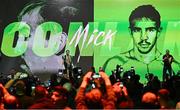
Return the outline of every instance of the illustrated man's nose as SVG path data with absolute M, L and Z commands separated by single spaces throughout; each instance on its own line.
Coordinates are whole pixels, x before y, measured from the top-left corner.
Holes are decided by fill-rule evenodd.
M 148 38 L 147 32 L 144 30 L 142 30 L 141 35 L 141 40 L 147 40 Z

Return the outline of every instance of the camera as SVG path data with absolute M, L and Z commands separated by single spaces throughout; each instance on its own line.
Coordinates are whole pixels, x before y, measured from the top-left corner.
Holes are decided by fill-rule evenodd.
M 89 82 L 90 86 L 91 90 L 92 89 L 97 87 L 97 82 L 102 81 L 100 80 L 101 76 L 99 75 L 100 74 L 96 72 L 94 67 L 91 68 L 92 74 Z
M 60 69 L 58 72 L 58 76 L 59 74 L 61 76 L 63 73 L 62 69 L 61 71 Z
M 83 73 L 83 72 L 81 67 L 77 67 L 73 69 L 73 75 L 75 79 L 80 79 Z
M 97 74 L 94 67 L 90 68 L 92 69 L 92 74 L 91 79 L 97 79 L 101 77 L 98 72 Z
M 36 90 L 35 89 L 35 86 L 31 86 L 32 91 Z
M 97 79 L 101 77 L 99 74 L 100 73 L 94 73 L 92 76 L 93 79 Z
M 123 88 L 124 84 L 123 86 L 123 82 L 120 82 L 120 86 L 119 84 L 120 88 Z
M 21 73 L 20 77 L 18 78 L 21 79 L 29 77 L 28 76 L 28 74 L 26 73 Z

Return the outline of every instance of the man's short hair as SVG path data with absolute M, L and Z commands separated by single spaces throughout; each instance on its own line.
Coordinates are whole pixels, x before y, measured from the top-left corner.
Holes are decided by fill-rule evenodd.
M 66 52 L 70 52 L 70 50 L 66 50 Z
M 169 49 L 166 49 L 166 54 L 168 52 L 169 53 L 170 52 Z
M 133 20 L 138 19 L 144 18 L 142 17 L 149 18 L 151 20 L 156 22 L 156 27 L 159 28 L 160 26 L 161 21 L 160 20 L 161 18 L 159 12 L 155 9 L 156 8 L 151 5 L 142 5 L 136 8 L 136 9 L 132 11 L 130 16 L 129 17 L 130 28 L 131 28 L 135 25 L 134 24 Z

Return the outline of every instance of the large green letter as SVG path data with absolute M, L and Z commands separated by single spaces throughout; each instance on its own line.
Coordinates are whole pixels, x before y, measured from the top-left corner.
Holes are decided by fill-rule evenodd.
M 61 42 L 61 39 L 62 29 L 61 25 L 55 22 L 45 22 L 38 26 L 35 32 L 33 48 L 33 52 L 37 55 L 43 57 L 47 57 L 53 55 L 59 50 L 59 46 Z M 49 35 L 50 39 L 48 40 L 46 40 L 46 36 L 48 32 L 50 32 L 50 37 Z
M 27 47 L 27 41 L 23 41 L 25 40 L 25 37 L 29 37 L 30 32 L 30 28 L 26 23 L 22 22 L 16 22 L 9 24 L 6 28 L 5 27 L 4 34 L 2 42 L 2 48 L 1 46 L 2 53 L 6 55 L 7 56 L 12 57 L 16 57 L 23 54 L 26 51 Z M 18 38 L 17 43 L 15 47 L 13 47 L 13 45 L 15 34 L 16 32 L 20 33 L 18 34 Z

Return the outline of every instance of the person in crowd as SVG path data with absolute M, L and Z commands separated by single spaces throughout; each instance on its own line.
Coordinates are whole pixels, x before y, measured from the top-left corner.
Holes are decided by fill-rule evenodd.
M 172 66 L 171 65 L 174 59 L 172 55 L 171 55 L 169 50 L 167 48 L 166 53 L 167 54 L 163 55 L 163 60 L 164 64 L 163 69 L 163 81 L 165 81 L 166 80 L 168 76 L 167 71 L 168 71 L 170 79 L 172 77 L 173 71 Z
M 29 106 L 33 104 L 33 98 L 27 95 L 26 93 L 27 91 L 25 82 L 23 80 L 19 79 L 21 74 L 21 72 L 16 72 L 13 77 L 13 78 L 8 81 L 5 85 L 5 89 L 6 88 L 10 90 L 12 90 L 13 93 L 17 99 L 19 106 L 17 107 L 25 109 L 29 107 Z
M 143 92 L 143 93 L 148 92 L 152 92 L 156 94 L 160 88 L 161 87 L 161 83 L 157 76 L 154 76 L 151 72 L 148 76 L 148 81 L 147 85 L 145 85 Z
M 150 92 L 147 92 L 143 94 L 141 102 L 142 106 L 141 104 L 141 108 L 143 108 L 146 109 L 144 108 L 149 109 L 159 109 L 160 107 L 158 102 L 157 97 L 154 93 Z
M 77 93 L 75 87 L 69 82 L 65 82 L 67 83 L 63 84 L 63 88 L 65 88 L 68 92 L 68 107 L 73 108 L 71 109 L 75 109 L 75 101 L 74 101 L 76 94 Z
M 33 104 L 33 98 L 32 97 L 27 95 L 26 92 L 26 86 L 23 80 L 19 80 L 13 85 L 15 89 L 14 90 L 14 94 L 17 99 L 17 100 L 19 104 L 19 108 L 26 109 Z
M 40 85 L 37 85 L 35 88 L 33 95 L 34 98 L 33 105 L 30 106 L 29 109 L 51 109 L 55 108 L 54 104 L 53 103 L 48 97 L 48 92 L 46 88 Z
M 180 109 L 180 102 L 177 102 L 176 107 L 176 109 Z
M 160 89 L 157 94 L 158 97 L 157 97 L 160 104 L 160 108 L 163 109 L 174 109 L 176 105 L 175 106 L 175 102 L 170 98 L 170 92 L 166 89 Z
M 143 85 L 144 84 L 140 83 L 139 79 L 140 81 L 140 76 L 138 74 L 134 74 L 136 75 L 129 77 L 131 78 L 127 78 L 124 82 L 125 87 L 126 86 L 128 93 L 129 97 L 133 100 L 134 104 L 134 108 L 139 108 L 141 103 L 141 101 L 143 90 Z
M 63 61 L 66 73 L 68 78 L 72 78 L 72 72 L 74 65 L 73 66 L 72 56 L 70 54 L 70 50 L 66 50 L 66 54 L 62 57 L 63 59 Z
M 0 83 L 0 87 L 1 97 L 0 101 L 1 99 L 1 108 L 4 109 L 17 109 L 18 107 L 18 102 L 15 96 L 11 95 L 4 86 Z M 3 103 L 2 101 L 3 99 Z
M 99 72 L 99 74 L 104 81 L 105 86 L 106 90 L 106 93 L 104 94 L 102 94 L 102 91 L 93 84 L 91 90 L 85 93 L 86 89 L 90 82 L 89 82 L 92 78 L 93 72 L 90 71 L 86 73 L 86 74 L 83 78 L 83 80 L 80 87 L 75 99 L 76 104 L 76 108 L 79 109 L 103 109 L 101 108 L 108 109 L 115 109 L 115 102 L 116 100 L 114 91 L 112 91 L 112 86 L 108 76 L 102 71 Z
M 118 82 L 113 85 L 113 90 L 115 93 L 117 100 L 116 104 L 116 108 L 118 109 L 122 108 L 120 109 L 125 108 L 133 108 L 134 106 L 134 104 L 131 98 L 129 97 L 127 89 L 123 84 L 123 82 Z
M 61 86 L 56 86 L 55 88 L 54 86 L 54 91 L 52 93 L 51 98 L 53 102 L 53 104 L 54 104 L 56 109 L 68 109 L 69 108 L 68 105 L 68 96 L 69 94 L 67 90 Z

